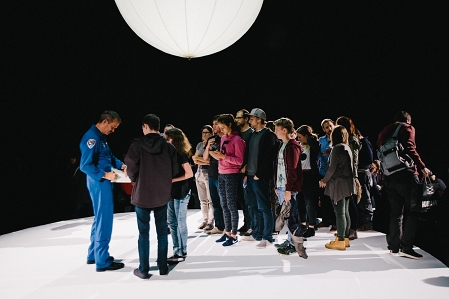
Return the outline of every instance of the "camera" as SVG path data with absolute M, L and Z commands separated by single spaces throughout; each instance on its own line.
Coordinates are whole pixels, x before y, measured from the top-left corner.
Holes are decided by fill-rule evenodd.
M 211 151 L 215 151 L 219 149 L 219 144 L 215 143 L 211 145 L 210 150 Z
M 215 136 L 214 140 L 214 144 L 211 145 L 210 150 L 210 151 L 214 151 L 219 150 L 220 145 L 220 141 L 218 137 L 217 139 Z

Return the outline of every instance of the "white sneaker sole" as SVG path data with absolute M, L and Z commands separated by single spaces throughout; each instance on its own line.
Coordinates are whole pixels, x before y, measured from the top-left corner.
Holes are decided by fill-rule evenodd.
M 423 258 L 421 257 L 416 257 L 412 255 L 407 254 L 402 252 L 400 252 L 399 251 L 398 256 L 409 258 L 419 260 Z

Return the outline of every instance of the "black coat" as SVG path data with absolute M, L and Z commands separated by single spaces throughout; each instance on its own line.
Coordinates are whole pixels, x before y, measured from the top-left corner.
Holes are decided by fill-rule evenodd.
M 150 133 L 142 137 L 134 139 L 125 158 L 125 163 L 127 166 L 127 173 L 131 181 L 134 183 L 131 198 L 131 204 L 143 208 L 151 208 L 163 206 L 168 203 L 171 198 L 171 194 L 172 178 L 177 175 L 179 168 L 177 160 L 177 152 L 174 146 L 165 140 L 160 134 L 154 133 Z

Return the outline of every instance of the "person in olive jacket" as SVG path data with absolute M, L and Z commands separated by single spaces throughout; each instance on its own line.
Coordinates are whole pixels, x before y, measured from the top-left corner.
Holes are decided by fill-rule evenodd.
M 147 114 L 142 121 L 142 129 L 145 136 L 134 139 L 130 146 L 125 159 L 127 166 L 127 173 L 133 185 L 131 197 L 131 202 L 135 207 L 136 214 L 139 232 L 138 244 L 139 260 L 139 268 L 134 270 L 134 275 L 145 280 L 149 278 L 149 232 L 150 212 L 154 212 L 155 221 L 158 243 L 158 251 L 157 264 L 161 275 L 168 275 L 168 269 L 167 263 L 168 243 L 167 204 L 171 198 L 172 178 L 176 176 L 179 168 L 176 151 L 175 147 L 171 144 L 159 133 L 160 125 L 160 118 L 153 114 Z

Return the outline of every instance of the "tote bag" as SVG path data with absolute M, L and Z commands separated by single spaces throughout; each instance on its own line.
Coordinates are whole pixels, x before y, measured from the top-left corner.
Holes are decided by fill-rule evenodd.
M 437 200 L 438 197 L 436 193 L 437 187 L 438 189 L 437 183 L 432 183 L 430 178 L 426 177 L 420 181 L 413 187 L 411 197 L 411 203 L 410 210 L 414 212 L 426 212 L 432 208 L 437 206 L 438 201 Z

